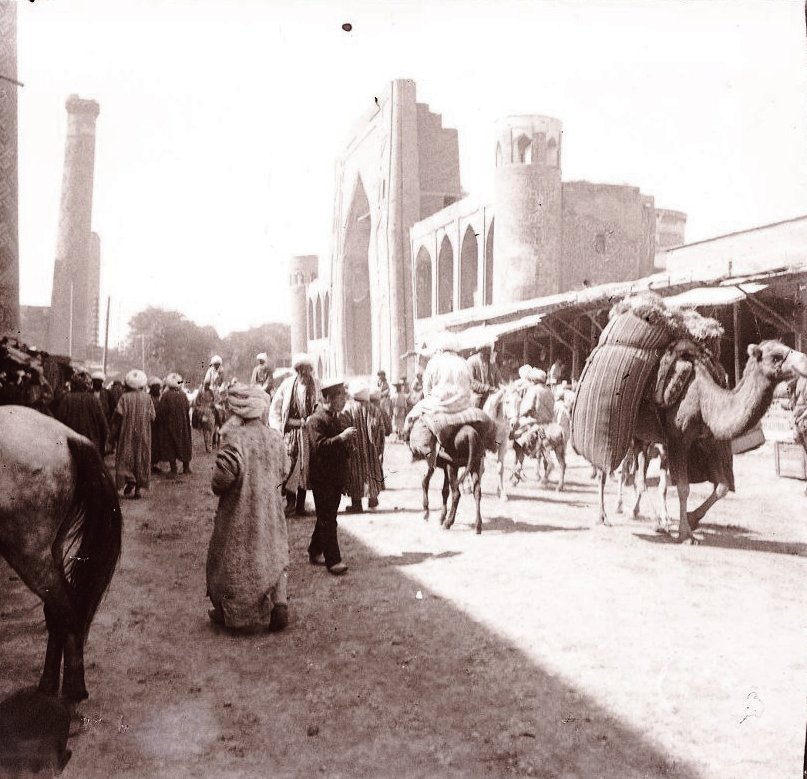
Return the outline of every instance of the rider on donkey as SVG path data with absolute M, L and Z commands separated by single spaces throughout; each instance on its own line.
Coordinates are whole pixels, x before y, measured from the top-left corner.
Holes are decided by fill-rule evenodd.
M 531 368 L 529 375 L 532 385 L 526 391 L 519 407 L 519 414 L 517 427 L 514 433 L 514 441 L 515 445 L 522 447 L 528 455 L 533 453 L 541 439 L 545 437 L 544 426 L 554 422 L 554 409 L 555 399 L 551 390 L 546 386 L 547 376 L 546 372 L 538 368 Z

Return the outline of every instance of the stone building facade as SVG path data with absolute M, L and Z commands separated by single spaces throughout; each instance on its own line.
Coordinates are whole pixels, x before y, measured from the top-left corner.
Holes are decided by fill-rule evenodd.
M 100 239 L 91 231 L 95 149 L 95 127 L 99 109 L 98 103 L 71 95 L 66 102 L 68 121 L 63 174 L 47 349 L 51 352 L 70 356 L 80 360 L 91 358 L 98 343 L 100 263 Z
M 678 212 L 656 212 L 653 197 L 641 193 L 638 187 L 561 180 L 563 133 L 560 119 L 528 114 L 504 118 L 496 125 L 494 203 L 481 203 L 461 190 L 457 131 L 443 127 L 440 116 L 418 101 L 412 81 L 394 81 L 374 102 L 374 108 L 358 122 L 337 167 L 332 260 L 308 289 L 306 321 L 301 323 L 302 307 L 294 305 L 292 330 L 308 332 L 308 345 L 321 374 L 367 375 L 383 368 L 393 381 L 407 375 L 407 364 L 402 355 L 414 348 L 421 332 L 433 331 L 462 309 L 505 306 L 582 287 L 646 276 L 654 271 L 657 223 L 674 225 L 682 237 L 686 216 Z

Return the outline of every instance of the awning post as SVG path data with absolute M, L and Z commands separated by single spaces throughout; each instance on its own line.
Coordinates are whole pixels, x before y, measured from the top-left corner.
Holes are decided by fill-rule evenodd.
M 740 306 L 739 302 L 732 303 L 733 319 L 733 335 L 734 357 L 734 386 L 736 387 L 740 379 L 740 316 Z

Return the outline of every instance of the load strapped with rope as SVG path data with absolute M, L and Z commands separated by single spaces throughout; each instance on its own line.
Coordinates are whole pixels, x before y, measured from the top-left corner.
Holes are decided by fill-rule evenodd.
M 49 415 L 54 396 L 54 387 L 58 391 L 73 373 L 69 358 L 51 354 L 27 346 L 16 338 L 7 335 L 0 337 L 0 405 L 21 405 L 34 408 Z
M 693 309 L 682 309 L 666 305 L 660 296 L 649 293 L 624 299 L 613 307 L 598 344 L 589 357 L 582 373 L 572 414 L 572 444 L 576 452 L 600 469 L 610 473 L 620 465 L 633 441 L 641 401 L 650 390 L 657 406 L 662 408 L 673 404 L 684 391 L 694 370 L 693 360 L 698 357 L 708 368 L 717 382 L 725 386 L 725 375 L 718 361 L 719 341 L 724 329 L 716 320 L 704 317 Z

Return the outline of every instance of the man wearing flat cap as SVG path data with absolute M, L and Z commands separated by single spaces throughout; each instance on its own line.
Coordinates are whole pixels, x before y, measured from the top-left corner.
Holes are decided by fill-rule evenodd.
M 332 575 L 341 575 L 347 571 L 347 566 L 342 563 L 337 534 L 337 515 L 345 481 L 350 448 L 357 435 L 356 427 L 344 427 L 339 417 L 345 406 L 347 393 L 342 379 L 330 379 L 322 382 L 322 400 L 307 423 L 307 435 L 310 451 L 309 481 L 313 492 L 317 519 L 308 549 L 310 562 L 315 565 L 325 565 Z
M 273 397 L 270 411 L 269 425 L 284 435 L 290 464 L 289 476 L 283 486 L 286 499 L 286 513 L 301 516 L 306 515 L 305 502 L 308 485 L 308 441 L 305 431 L 306 422 L 313 412 L 319 397 L 319 384 L 313 373 L 313 360 L 309 355 L 301 353 L 294 356 L 292 363 L 295 374 L 284 380 Z

